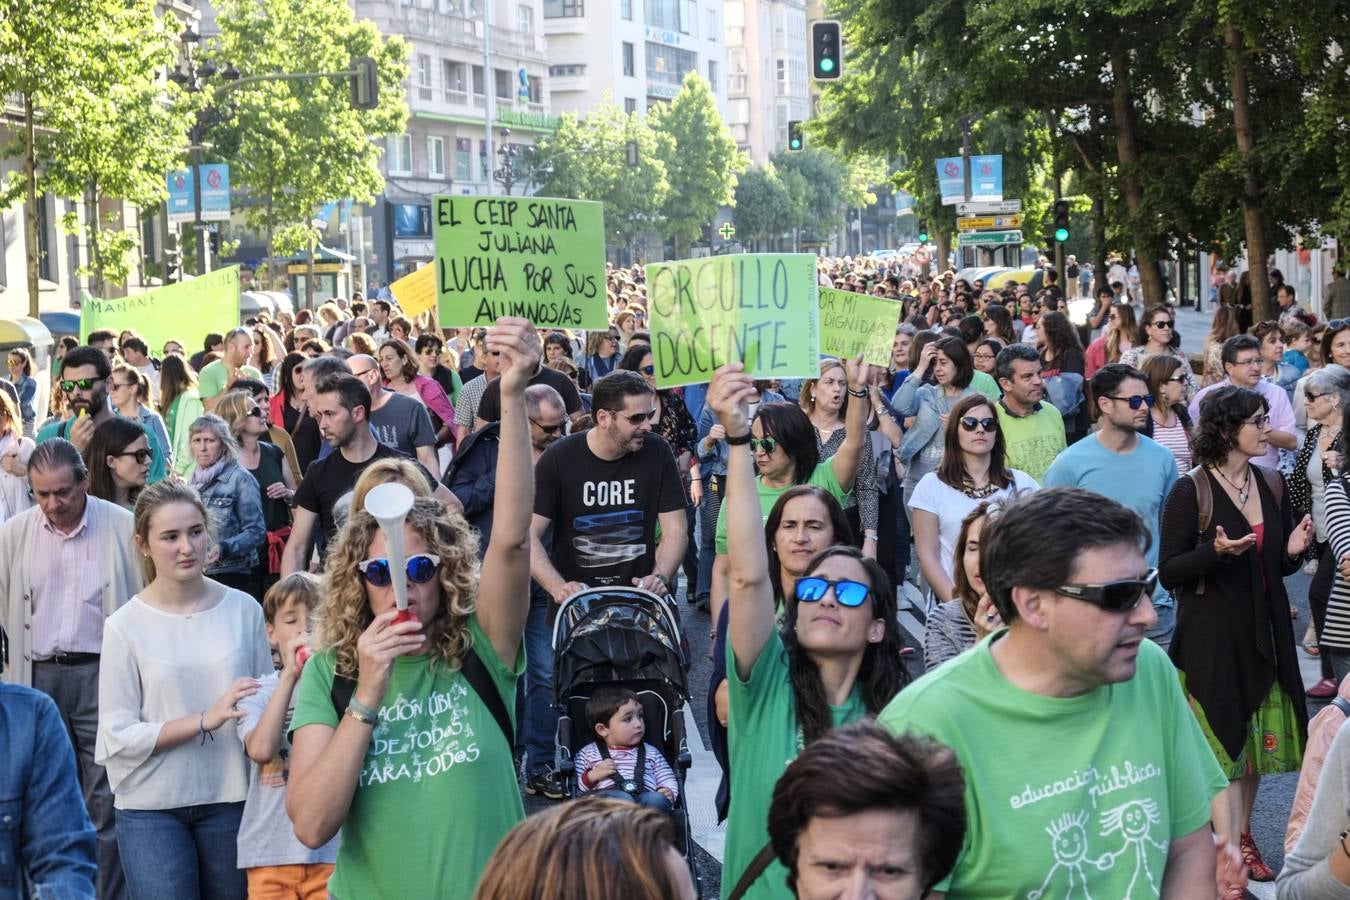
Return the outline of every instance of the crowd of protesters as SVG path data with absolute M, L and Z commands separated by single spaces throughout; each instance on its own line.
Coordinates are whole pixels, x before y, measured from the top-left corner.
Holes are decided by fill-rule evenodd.
M 896 301 L 896 335 L 888 365 L 829 358 L 797 380 L 760 381 L 731 363 L 705 384 L 658 388 L 642 267 L 608 270 L 609 330 L 576 332 L 506 318 L 485 329 L 437 329 L 432 312 L 407 318 L 385 293 L 248 322 L 193 346 L 104 331 L 58 345 L 51 409 L 37 409 L 32 357 L 14 350 L 0 404 L 0 609 L 7 649 L 0 709 L 0 898 L 540 897 L 697 897 L 681 827 L 690 803 L 637 694 L 620 684 L 592 696 L 574 769 L 558 769 L 553 633 L 558 606 L 581 592 L 638 589 L 670 602 L 686 628 L 707 626 L 715 659 L 707 696 L 726 832 L 723 897 L 1240 897 L 1247 880 L 1276 880 L 1281 897 L 1350 898 L 1350 734 L 1339 736 L 1350 705 L 1350 511 L 1342 436 L 1350 415 L 1350 321 L 1319 321 L 1279 284 L 1280 319 L 1250 324 L 1238 302 L 1221 303 L 1204 347 L 1181 347 L 1172 304 L 1145 307 L 1127 277 L 1096 286 L 1074 263 L 1062 289 L 1052 268 L 995 290 L 908 259 L 820 259 L 819 283 Z M 1281 873 L 1266 865 L 1250 826 L 1260 776 L 1302 772 Z M 364 506 L 370 490 L 392 482 L 414 495 L 401 538 L 409 617 L 396 608 L 390 536 Z M 1283 579 L 1302 567 L 1312 576 L 1309 622 L 1299 623 Z M 526 819 L 521 793 L 566 802 Z M 1319 657 L 1322 679 L 1304 684 L 1298 653 Z M 907 637 L 901 608 L 923 627 Z M 1309 703 L 1331 702 L 1309 723 Z

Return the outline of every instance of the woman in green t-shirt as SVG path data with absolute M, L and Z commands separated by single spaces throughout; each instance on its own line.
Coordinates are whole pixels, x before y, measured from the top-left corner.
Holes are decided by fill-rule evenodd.
M 718 369 L 709 387 L 708 400 L 726 430 L 729 447 L 724 514 L 727 524 L 730 595 L 727 662 L 730 705 L 728 727 L 733 788 L 727 834 L 722 896 L 729 894 L 767 841 L 767 815 L 776 778 L 804 746 L 837 726 L 880 711 L 908 680 L 901 659 L 902 641 L 897 621 L 895 597 L 883 568 L 853 547 L 837 545 L 826 549 L 807 565 L 786 601 L 782 630 L 775 623 L 774 578 L 771 574 L 761 519 L 756 510 L 757 488 L 747 439 L 751 433 L 747 402 L 754 396 L 753 382 L 738 363 Z M 755 883 L 746 897 L 791 897 L 782 867 L 775 862 Z M 852 381 L 860 367 L 851 360 L 848 370 Z
M 533 499 L 532 460 L 523 392 L 541 357 L 540 341 L 526 319 L 504 318 L 487 335 L 487 347 L 501 359 L 501 427 L 491 540 L 479 574 L 477 536 L 464 519 L 429 498 L 416 499 L 404 529 L 409 620 L 397 622 L 385 535 L 365 509 L 354 510 L 327 558 L 328 597 L 319 612 L 318 651 L 306 663 L 291 724 L 294 737 L 286 807 L 298 838 L 308 846 L 319 847 L 342 829 L 341 845 L 329 889 L 333 897 L 468 897 L 499 840 L 524 816 L 507 731 L 524 662 L 521 644 L 529 603 L 529 529 Z M 335 675 L 350 688 L 345 712 L 339 712 Z

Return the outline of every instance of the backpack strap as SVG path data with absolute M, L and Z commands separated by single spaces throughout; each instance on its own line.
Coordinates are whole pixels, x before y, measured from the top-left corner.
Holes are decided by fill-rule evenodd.
M 461 673 L 486 707 L 506 740 L 508 748 L 514 748 L 515 742 L 514 728 L 500 693 L 496 688 L 485 665 L 471 647 L 461 662 Z M 352 698 L 356 684 L 356 680 L 335 673 L 330 696 L 334 707 L 340 717 L 344 714 Z
M 1194 486 L 1196 496 L 1197 516 L 1197 543 L 1209 527 L 1212 520 L 1213 508 L 1213 498 L 1211 485 L 1203 466 L 1195 466 L 1187 474 Z M 1194 588 L 1194 593 L 1202 596 L 1205 592 L 1205 580 L 1202 576 L 1197 581 Z
M 638 746 L 633 778 L 623 780 L 616 767 L 616 774 L 613 779 L 618 788 L 631 796 L 636 800 L 645 789 L 646 777 L 646 757 L 644 740 Z M 598 752 L 604 760 L 613 760 L 605 741 L 601 739 L 596 742 Z
M 741 900 L 756 881 L 776 858 L 771 842 L 766 842 L 751 861 L 736 883 L 732 891 L 728 896 L 728 900 Z

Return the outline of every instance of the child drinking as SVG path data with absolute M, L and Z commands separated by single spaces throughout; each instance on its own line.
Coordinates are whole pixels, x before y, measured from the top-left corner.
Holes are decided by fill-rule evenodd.
M 678 781 L 660 750 L 644 741 L 645 729 L 642 706 L 635 692 L 619 688 L 601 688 L 586 705 L 587 718 L 599 740 L 584 747 L 575 757 L 575 769 L 581 790 L 622 799 L 630 799 L 645 806 L 669 812 L 677 796 Z

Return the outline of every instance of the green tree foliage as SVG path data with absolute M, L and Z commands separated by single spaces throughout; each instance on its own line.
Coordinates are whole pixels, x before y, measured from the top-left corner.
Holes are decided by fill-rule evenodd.
M 694 71 L 686 74 L 680 92 L 669 106 L 657 106 L 649 114 L 654 131 L 669 138 L 660 147 L 670 185 L 670 193 L 662 211 L 666 235 L 675 240 L 677 257 L 685 257 L 689 245 L 715 217 L 719 207 L 734 202 L 737 176 L 748 167 L 748 158 L 738 148 L 718 110 L 710 85 Z
M 374 110 L 354 110 L 350 106 L 349 82 L 344 78 L 254 82 L 215 96 L 215 107 L 223 119 L 213 130 L 217 153 L 231 164 L 232 184 L 247 190 L 256 202 L 244 211 L 249 226 L 268 235 L 269 256 L 315 249 L 320 234 L 310 221 L 321 205 L 347 198 L 367 204 L 385 188 L 378 161 L 383 145 L 371 136 L 403 134 L 408 116 L 404 87 L 407 76 L 408 45 L 398 36 L 383 38 L 370 20 L 357 21 L 345 0 L 220 0 L 217 7 L 220 35 L 208 54 L 220 69 L 231 63 L 244 76 L 346 71 L 355 55 L 376 59 L 380 101 Z
M 95 292 L 127 280 L 138 239 L 135 223 L 124 223 L 114 200 L 154 207 L 166 198 L 165 172 L 177 165 L 186 144 L 187 111 L 175 101 L 176 88 L 159 77 L 173 61 L 176 20 L 158 21 L 153 0 L 56 0 L 40 3 L 6 0 L 0 3 L 0 95 L 20 94 L 32 112 L 32 146 L 26 132 L 0 151 L 0 156 L 32 157 L 37 195 L 49 192 L 84 201 L 87 211 L 85 233 L 92 257 L 84 272 L 93 276 Z M 0 209 L 11 205 L 27 195 L 26 179 L 15 178 L 0 186 Z M 30 251 L 30 289 L 36 285 L 37 256 Z M 78 216 L 70 215 L 62 223 L 68 231 L 80 230 Z
M 793 226 L 793 199 L 774 165 L 752 167 L 739 177 L 735 193 L 734 222 L 738 238 L 746 245 L 761 249 L 764 243 L 772 240 Z

